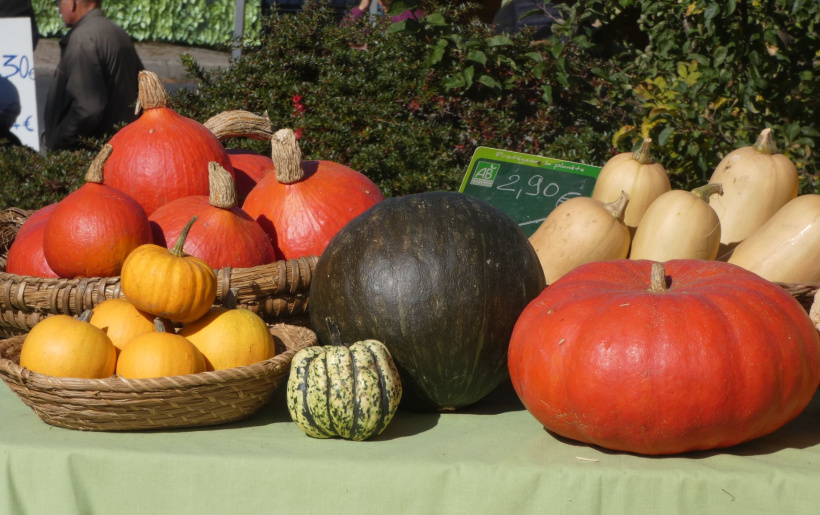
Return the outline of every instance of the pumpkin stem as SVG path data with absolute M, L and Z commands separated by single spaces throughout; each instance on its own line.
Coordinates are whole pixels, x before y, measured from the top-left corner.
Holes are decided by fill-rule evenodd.
M 621 222 L 624 222 L 625 211 L 630 199 L 629 194 L 622 190 L 618 198 L 614 201 L 604 204 L 604 209 L 608 211 L 612 216 Z
M 708 183 L 708 184 L 701 186 L 691 190 L 691 193 L 706 202 L 708 202 L 710 197 L 715 194 L 722 195 L 724 194 L 723 186 L 719 183 Z
M 210 204 L 215 207 L 223 209 L 231 209 L 237 205 L 236 192 L 232 176 L 217 162 L 213 161 L 209 163 Z
M 154 322 L 155 331 L 158 332 L 168 332 L 167 328 L 166 321 L 164 318 L 160 317 L 155 317 Z
M 262 116 L 243 110 L 229 110 L 218 114 L 207 120 L 203 125 L 207 128 L 221 141 L 233 138 L 244 138 L 268 141 L 272 137 L 273 133 L 272 125 L 266 113 Z
M 768 155 L 776 154 L 777 150 L 776 145 L 772 136 L 770 128 L 764 128 L 761 132 L 758 138 L 753 146 L 757 153 Z
M 78 318 L 79 321 L 85 322 L 89 322 L 91 318 L 93 315 L 93 310 L 89 309 L 84 311 L 83 312 Z
M 110 144 L 106 143 L 92 162 L 85 177 L 86 183 L 91 183 L 102 184 L 104 180 L 104 165 L 106 161 L 110 156 L 113 151 L 113 148 Z
M 633 153 L 632 158 L 637 161 L 641 164 L 651 164 L 655 162 L 650 153 L 650 149 L 652 141 L 652 138 L 645 138 L 642 143 L 640 147 L 637 151 Z
M 659 262 L 652 262 L 651 273 L 649 292 L 660 293 L 668 291 L 663 263 Z
M 330 340 L 330 346 L 343 346 L 341 335 L 338 325 L 332 317 L 326 317 L 326 322 L 328 329 Z
M 141 110 L 148 110 L 158 108 L 167 108 L 170 101 L 170 98 L 165 87 L 157 74 L 150 71 L 144 70 L 139 72 L 138 79 L 138 96 L 136 105 L 135 114 L 139 114 Z
M 183 257 L 186 255 L 183 250 L 184 244 L 187 238 L 190 229 L 193 224 L 198 218 L 194 215 L 184 227 L 180 233 L 174 246 L 170 249 L 170 253 L 178 257 Z
M 271 157 L 274 164 L 276 178 L 280 183 L 287 184 L 291 184 L 301 180 L 304 176 L 304 172 L 301 165 L 302 159 L 300 147 L 292 129 L 282 129 L 273 134 L 271 140 L 272 152 Z

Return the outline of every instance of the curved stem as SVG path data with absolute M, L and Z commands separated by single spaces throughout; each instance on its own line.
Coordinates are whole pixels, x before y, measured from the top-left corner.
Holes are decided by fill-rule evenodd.
M 221 141 L 233 138 L 244 138 L 269 141 L 273 134 L 272 126 L 266 112 L 264 116 L 257 115 L 251 112 L 242 110 L 230 110 L 218 114 L 207 120 L 203 125 L 207 128 Z
M 708 202 L 710 197 L 715 194 L 722 195 L 724 192 L 722 184 L 718 183 L 708 183 L 708 184 L 698 187 L 694 189 L 689 192 L 706 202 Z
M 625 212 L 630 199 L 629 194 L 622 190 L 618 198 L 614 201 L 604 204 L 604 209 L 608 211 L 612 216 L 621 222 L 624 222 Z
M 166 89 L 158 75 L 150 71 L 144 70 L 139 72 L 138 79 L 138 96 L 135 113 L 138 114 L 141 110 L 145 110 L 168 107 L 170 99 Z
M 93 310 L 89 309 L 86 309 L 78 318 L 78 320 L 84 322 L 89 322 L 91 318 L 93 315 Z
M 651 138 L 645 138 L 642 143 L 640 148 L 632 155 L 632 159 L 636 160 L 641 164 L 651 164 L 655 162 L 651 155 L 650 151 L 652 140 Z
M 176 242 L 174 246 L 169 250 L 172 255 L 179 257 L 183 257 L 186 255 L 183 250 L 184 244 L 187 238 L 190 229 L 193 224 L 198 218 L 194 215 L 184 227 L 178 237 Z
M 104 164 L 110 156 L 113 151 L 113 148 L 110 144 L 106 143 L 92 162 L 85 177 L 86 183 L 91 183 L 102 184 L 104 181 Z

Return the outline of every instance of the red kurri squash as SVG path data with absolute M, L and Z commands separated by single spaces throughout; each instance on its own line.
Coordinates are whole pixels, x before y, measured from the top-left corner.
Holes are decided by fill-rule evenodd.
M 267 116 L 262 116 L 242 110 L 223 111 L 202 124 L 211 131 L 222 142 L 228 139 L 239 138 L 244 138 L 269 141 L 273 133 L 271 123 Z M 259 154 L 249 150 L 242 149 L 228 148 L 227 152 L 231 163 L 234 169 L 235 184 L 238 201 L 241 204 L 255 185 L 263 178 L 274 170 L 274 164 L 270 157 Z
M 148 215 L 161 206 L 175 199 L 193 195 L 209 195 L 208 163 L 215 160 L 233 175 L 233 169 L 226 151 L 215 135 L 200 123 L 177 113 L 168 106 L 169 98 L 163 84 L 155 73 L 143 70 L 139 75 L 138 109 L 145 111 L 140 117 L 117 132 L 110 141 L 114 151 L 105 168 L 106 183 L 130 195 L 142 205 Z
M 141 245 L 153 242 L 148 219 L 142 207 L 130 196 L 103 183 L 103 169 L 106 159 L 111 155 L 112 147 L 106 144 L 92 163 L 86 176 L 86 183 L 60 201 L 49 216 L 45 226 L 43 238 L 43 251 L 49 266 L 61 277 L 69 278 L 80 277 L 110 277 L 119 275 L 123 263 L 130 252 Z
M 283 128 L 272 136 L 272 158 L 276 171 L 262 179 L 246 198 L 243 209 L 260 224 L 270 238 L 278 254 L 284 259 L 289 259 L 321 254 L 333 236 L 352 219 L 384 199 L 380 190 L 372 181 L 362 174 L 341 164 L 329 161 L 302 161 L 300 148 L 292 130 Z
M 236 194 L 234 184 L 230 174 L 216 162 L 210 162 L 209 169 L 211 187 L 210 196 L 191 196 L 178 199 L 158 209 L 149 217 L 156 245 L 166 246 L 175 242 L 192 216 L 197 216 L 198 222 L 191 227 L 182 249 L 186 254 L 202 259 L 215 269 L 226 267 L 246 268 L 269 263 L 276 260 L 273 247 L 265 232 L 259 224 L 236 205 Z
M 52 211 L 57 207 L 55 202 L 37 210 L 28 217 L 18 231 L 8 251 L 5 271 L 12 274 L 46 278 L 57 278 L 58 276 L 49 266 L 45 258 L 43 250 L 43 239 L 45 224 Z
M 516 323 L 509 349 L 509 365 L 513 386 L 526 407 L 547 429 L 565 437 L 617 450 L 654 455 L 727 447 L 769 434 L 797 416 L 809 404 L 820 382 L 820 338 L 807 313 L 794 298 L 778 286 L 736 266 L 722 262 L 695 260 L 673 260 L 661 263 L 644 260 L 615 260 L 582 265 L 558 280 L 528 305 Z

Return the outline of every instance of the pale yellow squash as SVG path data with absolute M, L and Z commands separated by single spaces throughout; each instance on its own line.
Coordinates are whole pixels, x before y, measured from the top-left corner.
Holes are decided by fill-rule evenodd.
M 679 190 L 672 190 L 661 195 L 651 204 L 643 216 L 632 241 L 629 259 L 646 259 L 662 262 L 674 259 L 690 259 L 713 260 L 717 257 L 721 233 L 720 222 L 714 210 L 708 204 L 709 197 L 722 191 L 721 184 L 707 184 L 691 191 Z
M 760 227 L 736 247 L 728 261 L 753 272 L 770 281 L 789 283 L 820 282 L 820 194 L 805 194 L 797 197 L 787 203 Z
M 624 223 L 624 213 L 630 201 L 628 193 L 622 192 L 617 200 L 606 204 L 590 197 L 575 197 L 566 201 L 553 210 L 529 239 L 539 258 L 548 284 L 552 283 L 576 267 L 587 263 L 612 259 L 622 259 L 627 257 L 630 243 L 630 231 Z
M 592 193 L 592 198 L 605 203 L 615 201 L 622 191 L 628 193 L 629 201 L 624 217 L 624 222 L 633 235 L 643 215 L 653 201 L 662 194 L 671 190 L 670 180 L 663 166 L 652 158 L 650 154 L 652 139 L 646 138 L 638 151 L 621 153 L 609 159 L 601 169 Z
M 761 226 L 783 206 L 797 196 L 799 183 L 798 174 L 794 163 L 785 156 L 777 153 L 770 129 L 766 128 L 761 132 L 755 144 L 737 149 L 726 155 L 720 162 L 708 182 L 723 184 L 724 194 L 719 197 L 713 196 L 710 200 L 710 204 L 717 214 L 721 222 L 721 245 L 719 251 L 719 259 L 725 260 L 724 256 Z

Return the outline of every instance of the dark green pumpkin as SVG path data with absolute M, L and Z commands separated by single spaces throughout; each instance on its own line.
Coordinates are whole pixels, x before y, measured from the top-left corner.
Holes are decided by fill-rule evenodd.
M 454 410 L 478 402 L 508 377 L 507 352 L 513 327 L 521 312 L 546 286 L 539 260 L 525 235 L 510 217 L 483 201 L 456 192 L 431 192 L 384 200 L 348 223 L 331 241 L 318 261 L 310 290 L 310 313 L 312 325 L 323 343 L 331 341 L 324 320 L 328 317 L 335 318 L 344 342 L 374 338 L 386 344 L 401 375 L 403 386 L 402 408 L 418 410 Z

